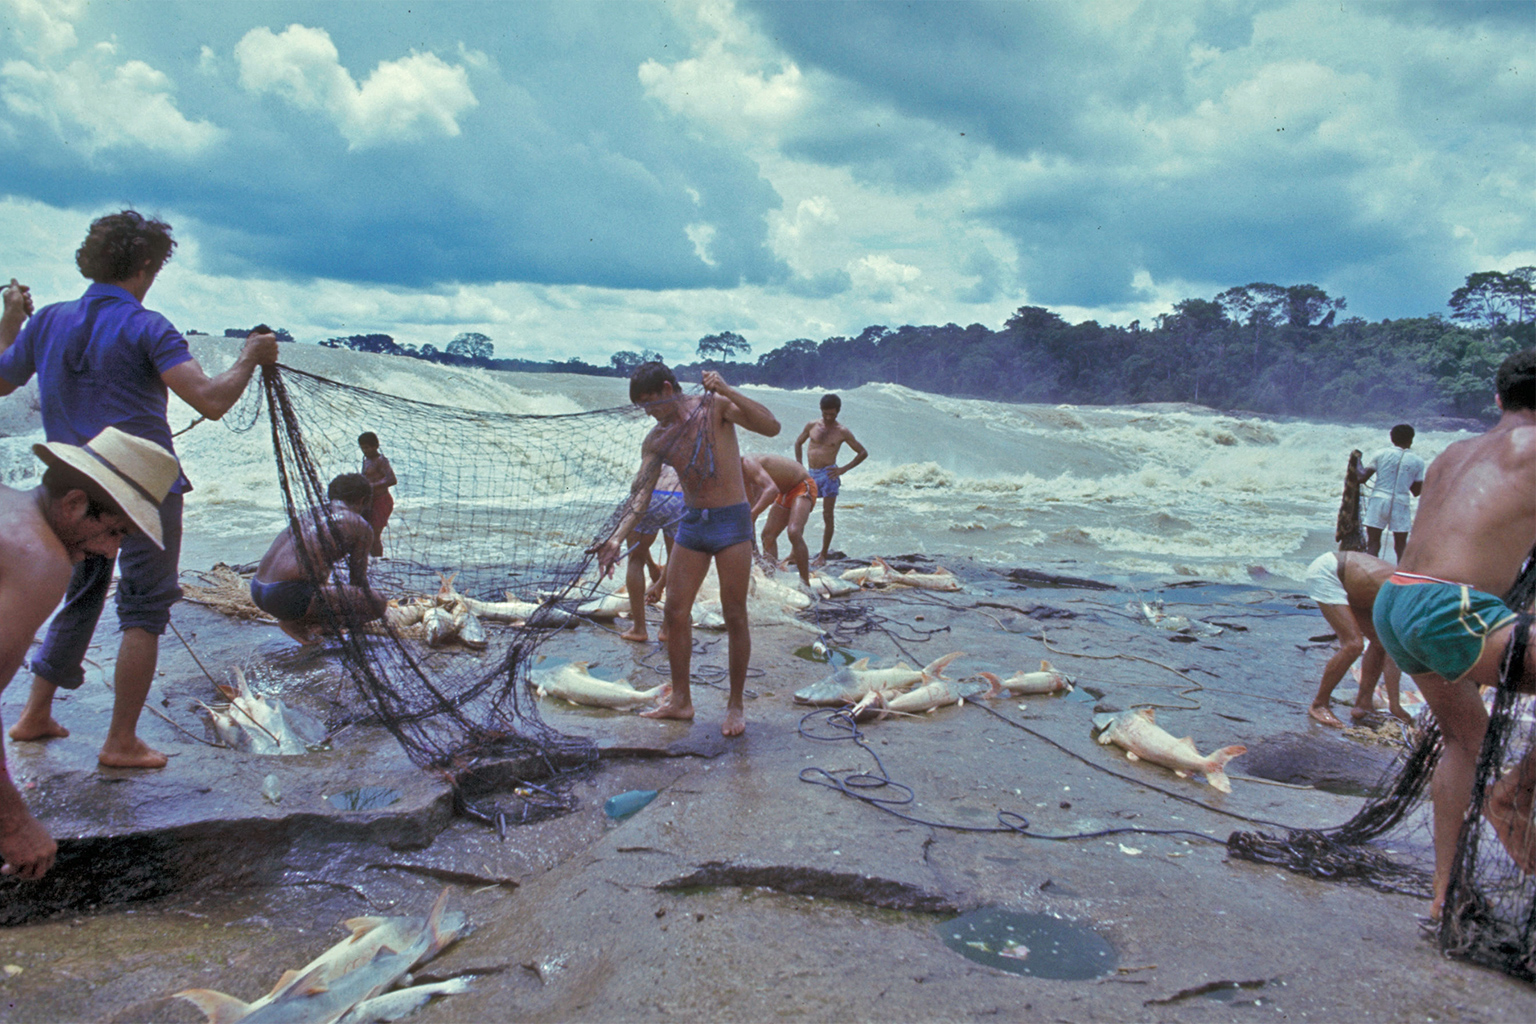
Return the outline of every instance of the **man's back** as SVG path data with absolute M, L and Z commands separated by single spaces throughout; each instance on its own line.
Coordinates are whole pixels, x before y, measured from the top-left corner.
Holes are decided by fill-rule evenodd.
M 1498 426 L 1481 436 L 1453 444 L 1429 466 L 1412 537 L 1401 566 L 1402 570 L 1464 583 L 1491 595 L 1506 593 L 1536 541 L 1536 425 Z
M 50 305 L 37 312 L 22 329 L 15 343 L 0 356 L 0 375 L 17 386 L 36 373 L 40 379 L 41 411 L 46 435 L 52 440 L 81 445 L 110 425 L 174 450 L 166 415 L 168 392 L 160 374 L 193 358 L 183 338 L 163 316 L 144 309 L 132 295 L 118 286 L 96 283 L 78 300 Z
M 1406 498 L 1409 494 L 1411 485 L 1422 480 L 1425 472 L 1425 464 L 1422 458 L 1407 449 L 1394 446 L 1379 450 L 1364 464 L 1367 469 L 1375 470 L 1370 497 L 1390 495 Z

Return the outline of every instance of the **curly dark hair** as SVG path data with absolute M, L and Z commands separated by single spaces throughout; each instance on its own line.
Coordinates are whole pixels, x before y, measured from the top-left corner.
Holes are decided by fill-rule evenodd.
M 1510 355 L 1499 368 L 1496 379 L 1496 389 L 1506 412 L 1528 409 L 1536 409 L 1536 347 Z
M 629 392 L 632 403 L 640 403 L 642 399 L 660 394 L 663 384 L 670 384 L 674 394 L 681 393 L 675 376 L 671 370 L 659 361 L 648 361 L 638 365 L 631 374 Z
M 131 208 L 115 214 L 105 215 L 92 222 L 88 235 L 76 253 L 76 263 L 83 276 L 97 282 L 112 283 L 123 281 L 147 267 L 156 272 L 169 260 L 176 245 L 169 224 L 152 218 L 146 218 Z
M 339 501 L 345 504 L 365 504 L 371 501 L 373 492 L 371 484 L 366 477 L 358 473 L 349 473 L 336 476 L 328 485 L 327 496 L 330 500 Z

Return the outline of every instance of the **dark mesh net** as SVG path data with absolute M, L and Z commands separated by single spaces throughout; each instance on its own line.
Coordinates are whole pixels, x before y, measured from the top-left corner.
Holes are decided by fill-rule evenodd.
M 1536 595 L 1536 555 L 1534 551 L 1504 601 L 1512 608 L 1528 610 L 1520 618 L 1502 664 L 1501 680 L 1490 705 L 1490 722 L 1478 760 L 1472 800 L 1462 829 L 1437 938 L 1443 951 L 1529 981 L 1536 980 L 1536 881 L 1518 869 L 1482 813 L 1494 784 L 1513 771 L 1527 785 L 1536 778 L 1536 697 L 1520 692 L 1529 686 L 1523 672 L 1531 622 L 1528 612 Z M 1357 882 L 1383 890 L 1428 897 L 1433 895 L 1432 813 L 1426 797 L 1443 747 L 1439 730 L 1427 709 L 1420 717 L 1417 741 L 1401 753 L 1359 812 L 1342 825 L 1328 829 L 1291 831 L 1281 838 L 1261 832 L 1233 832 L 1227 841 L 1230 856 L 1277 866 L 1322 879 Z M 1533 827 L 1526 809 L 1524 828 Z
M 324 506 L 328 483 L 338 474 L 356 472 L 361 460 L 356 438 L 364 430 L 377 433 L 398 479 L 393 514 L 381 535 L 385 555 L 368 566 L 371 589 L 394 600 L 384 619 L 369 622 L 369 612 L 338 598 L 322 599 L 324 625 L 340 644 L 342 662 L 379 719 L 420 766 L 463 767 L 478 759 L 536 754 L 566 764 L 593 756 L 589 741 L 555 732 L 542 721 L 526 682 L 528 659 L 552 629 L 576 622 L 571 612 L 599 583 L 589 547 L 609 534 L 624 513 L 650 419 L 637 407 L 562 415 L 520 415 L 441 406 L 356 388 L 283 366 L 263 370 L 263 389 L 290 528 L 318 532 L 335 528 Z M 709 407 L 708 398 L 691 401 L 692 415 L 674 431 L 674 445 L 688 445 L 686 466 L 709 462 L 708 432 L 696 429 Z M 344 582 L 344 566 L 323 566 L 300 545 L 298 551 L 310 578 Z

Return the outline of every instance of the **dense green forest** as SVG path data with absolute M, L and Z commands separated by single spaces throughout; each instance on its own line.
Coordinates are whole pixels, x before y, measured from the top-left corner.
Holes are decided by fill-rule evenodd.
M 975 325 L 868 327 L 855 338 L 795 339 L 750 360 L 751 344 L 730 330 L 698 341 L 699 362 L 676 368 L 684 381 L 706 368 L 719 369 L 730 382 L 844 391 L 871 382 L 895 383 L 930 392 L 1003 401 L 1096 404 L 1190 402 L 1223 409 L 1346 420 L 1369 414 L 1492 418 L 1492 375 L 1506 355 L 1536 343 L 1536 266 L 1471 274 L 1446 303 L 1451 314 L 1372 322 L 1342 315 L 1347 303 L 1308 283 L 1285 287 L 1262 282 L 1231 288 L 1210 299 L 1186 298 L 1150 324 L 1102 325 L 1094 321 L 1072 324 L 1045 307 L 1023 306 L 998 330 Z M 654 352 L 615 352 L 606 367 L 575 359 L 560 363 L 496 358 L 489 337 L 462 334 L 443 349 L 399 347 L 385 334 L 332 339 L 321 344 L 499 369 L 624 375 Z

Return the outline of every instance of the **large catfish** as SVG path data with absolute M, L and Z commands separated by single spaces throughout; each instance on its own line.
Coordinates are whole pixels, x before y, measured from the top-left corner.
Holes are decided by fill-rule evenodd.
M 1225 765 L 1233 758 L 1246 752 L 1246 747 L 1239 745 L 1227 746 L 1205 757 L 1200 754 L 1190 737 L 1176 739 L 1156 724 L 1153 708 L 1143 708 L 1114 714 L 1100 714 L 1093 717 L 1094 728 L 1100 730 L 1097 741 L 1101 744 L 1115 744 L 1125 749 L 1127 758 L 1133 761 L 1146 760 L 1171 769 L 1180 777 L 1187 777 L 1192 773 L 1202 773 L 1212 787 L 1223 793 L 1231 793 L 1230 782 L 1224 771 Z
M 878 690 L 901 692 L 921 683 L 930 682 L 940 677 L 944 669 L 954 660 L 964 656 L 964 652 L 957 651 L 942 656 L 920 670 L 900 663 L 891 668 L 875 669 L 869 668 L 869 658 L 863 658 L 851 664 L 840 668 L 825 679 L 802 688 L 794 693 L 794 701 L 803 704 L 834 706 L 856 703 L 867 694 Z

